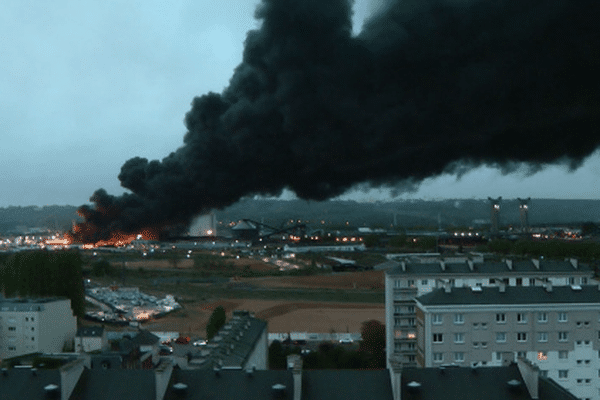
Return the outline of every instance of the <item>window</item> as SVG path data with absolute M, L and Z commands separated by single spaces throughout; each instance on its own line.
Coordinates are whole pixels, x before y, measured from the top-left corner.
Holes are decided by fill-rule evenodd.
M 16 347 L 14 346 L 8 346 L 8 350 L 11 351 L 16 351 Z
M 495 358 L 497 361 L 501 361 L 502 359 L 502 352 L 495 352 Z
M 415 312 L 415 307 L 413 306 L 408 306 L 407 308 L 407 312 L 411 314 L 414 314 Z
M 433 361 L 436 362 L 443 362 L 444 359 L 443 354 L 444 353 L 433 353 Z
M 473 346 L 474 348 L 478 348 L 479 346 L 479 342 L 473 342 Z
M 497 332 L 496 335 L 496 342 L 501 342 L 499 343 L 506 342 L 507 336 L 506 332 Z
M 545 312 L 539 312 L 538 315 L 537 321 L 540 323 L 546 323 L 548 320 L 548 314 Z
M 481 323 L 482 330 L 483 329 L 487 329 L 487 323 Z
M 394 314 L 400 314 L 401 312 L 401 307 L 399 306 L 394 306 Z
M 440 314 L 433 314 L 432 319 L 432 323 L 437 325 L 438 324 L 442 324 L 443 322 L 443 316 Z
M 537 354 L 537 360 L 540 361 L 547 361 L 548 357 L 547 352 L 543 351 L 539 351 Z
M 539 332 L 538 335 L 538 342 L 547 342 L 548 340 L 548 333 L 546 332 Z
M 503 313 L 497 313 L 496 316 L 496 322 L 499 323 L 505 323 L 506 321 L 506 315 Z
M 464 322 L 464 315 L 462 314 L 454 314 L 454 323 L 457 324 L 463 324 Z
M 586 285 L 588 282 L 588 278 L 586 277 L 582 277 L 581 279 L 581 283 L 582 285 Z
M 519 342 L 523 342 L 527 341 L 527 333 L 525 332 L 518 332 L 517 335 L 517 341 Z
M 414 362 L 416 358 L 415 355 L 407 355 L 408 362 Z
M 463 362 L 464 360 L 464 353 L 462 352 L 455 352 L 454 355 L 454 361 L 457 362 Z
M 559 351 L 558 354 L 558 358 L 561 360 L 567 360 L 568 358 L 568 351 Z
M 527 321 L 527 315 L 524 313 L 517 313 L 517 322 L 520 323 L 526 323 Z
M 477 323 L 473 323 L 473 329 L 476 330 L 479 328 L 479 324 Z M 599 333 L 599 339 L 600 337 L 600 331 Z
M 484 348 L 488 347 L 487 346 L 487 342 L 481 342 L 481 346 Z
M 411 326 L 411 327 L 416 325 L 415 322 L 415 318 L 408 318 L 408 325 Z
M 519 277 L 520 278 L 516 278 L 516 286 L 522 286 L 523 284 L 523 279 Z
M 559 312 L 558 315 L 558 322 L 567 322 L 567 313 L 565 312 Z
M 394 351 L 398 352 L 401 351 L 402 348 L 401 343 L 397 342 L 395 342 L 394 345 Z
M 591 361 L 592 360 L 586 360 L 583 362 L 587 365 L 589 365 Z
M 464 343 L 464 333 L 455 333 L 454 336 L 454 342 L 457 343 Z
M 561 379 L 567 379 L 568 377 L 568 370 L 558 370 L 558 378 Z
M 428 285 L 428 283 L 429 283 L 427 279 L 423 279 L 421 282 L 422 285 Z
M 410 287 L 414 287 L 415 285 L 415 281 L 413 280 L 408 280 L 408 286 Z
M 526 358 L 526 352 L 522 351 L 518 351 L 520 352 L 517 352 L 517 357 L 520 358 Z
M 28 322 L 29 320 L 29 318 L 27 317 L 25 317 L 25 321 Z
M 407 346 L 408 350 L 415 350 L 415 343 L 407 343 Z
M 399 327 L 397 326 L 401 326 L 401 318 L 394 318 L 394 326 Z
M 31 331 L 34 331 L 36 329 L 33 327 L 31 327 Z
M 539 373 L 540 371 L 540 376 L 546 378 L 548 377 L 548 370 L 540 370 Z
M 16 331 L 16 327 L 8 327 L 8 330 L 11 331 Z
M 568 339 L 568 332 L 558 332 L 558 341 L 561 342 L 566 342 Z
M 434 333 L 433 336 L 433 343 L 442 343 L 443 341 L 443 334 L 441 333 Z
M 583 361 L 584 360 L 577 360 L 577 365 L 581 365 Z

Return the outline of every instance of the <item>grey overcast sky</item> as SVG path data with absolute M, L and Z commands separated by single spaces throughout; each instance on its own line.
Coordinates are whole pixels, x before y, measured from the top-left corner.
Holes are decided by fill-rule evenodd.
M 159 160 L 181 146 L 185 132 L 183 120 L 193 98 L 210 91 L 221 92 L 228 84 L 234 68 L 241 62 L 246 32 L 258 26 L 253 17 L 258 0 L 129 1 L 33 0 L 5 0 L 0 5 L 0 136 L 0 206 L 21 205 L 84 204 L 98 187 L 116 195 L 124 193 L 117 179 L 122 163 L 135 156 Z M 476 169 L 458 178 L 449 175 L 425 180 L 417 191 L 400 194 L 398 198 L 458 198 L 517 197 L 598 199 L 600 172 L 600 154 L 596 153 L 572 174 L 561 167 L 549 167 L 531 176 L 521 173 L 506 175 L 486 167 Z M 354 31 L 358 32 L 364 19 L 378 7 L 378 0 L 355 0 Z M 390 198 L 388 190 L 372 190 L 368 192 L 358 191 L 341 198 L 365 200 Z

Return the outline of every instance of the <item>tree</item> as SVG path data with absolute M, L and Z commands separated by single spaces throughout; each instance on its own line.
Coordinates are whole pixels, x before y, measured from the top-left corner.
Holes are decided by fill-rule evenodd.
M 286 356 L 283 349 L 282 344 L 278 340 L 274 340 L 269 347 L 268 357 L 269 359 L 269 369 L 276 370 L 282 370 L 286 369 Z
M 225 309 L 221 306 L 217 306 L 211 315 L 208 324 L 206 328 L 206 336 L 207 340 L 212 339 L 220 329 L 226 322 L 226 314 Z
M 386 363 L 385 360 L 385 325 L 376 320 L 368 320 L 370 321 L 363 322 L 361 330 L 362 341 L 361 341 L 359 350 L 365 353 L 368 359 L 368 364 L 370 368 L 385 368 Z
M 0 286 L 4 291 L 7 297 L 13 296 L 30 297 L 47 297 L 60 296 L 69 298 L 73 312 L 78 317 L 83 317 L 85 312 L 85 295 L 83 285 L 82 265 L 83 263 L 79 253 L 75 251 L 50 252 L 46 251 L 33 251 L 14 254 L 5 260 L 4 264 L 0 270 Z

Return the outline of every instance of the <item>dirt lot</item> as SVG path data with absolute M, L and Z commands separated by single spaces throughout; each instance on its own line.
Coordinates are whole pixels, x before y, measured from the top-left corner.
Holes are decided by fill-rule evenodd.
M 262 278 L 241 278 L 240 281 L 249 283 L 253 285 L 272 288 L 310 288 L 371 290 L 383 290 L 385 286 L 384 281 L 384 273 L 381 271 L 366 271 L 364 272 L 356 272 L 336 273 L 325 275 L 301 276 L 268 277 Z
M 325 333 L 334 332 L 359 332 L 362 322 L 373 319 L 385 322 L 384 304 L 335 302 L 302 301 L 286 299 L 276 300 L 238 299 L 225 298 L 213 301 L 201 302 L 191 296 L 182 302 L 183 309 L 161 319 L 144 323 L 145 328 L 158 331 L 176 331 L 186 335 L 203 337 L 210 315 L 217 306 L 222 305 L 230 317 L 233 309 L 244 309 L 254 312 L 256 316 L 269 322 L 269 332 L 279 332 L 300 331 Z M 288 289 L 330 290 L 351 291 L 373 291 L 382 292 L 384 288 L 384 275 L 382 271 L 367 271 L 361 272 L 334 273 L 310 276 L 286 276 L 247 278 L 235 277 L 229 282 L 247 284 L 254 287 L 268 289 L 280 289 L 284 292 Z M 126 267 L 132 269 L 159 269 L 172 270 L 173 264 L 168 260 L 127 261 Z M 253 270 L 258 271 L 277 267 L 258 260 L 243 258 L 227 260 L 241 270 L 248 265 Z M 193 260 L 184 259 L 179 261 L 177 269 L 193 268 Z M 191 291 L 198 290 L 196 284 L 190 284 Z M 151 293 L 157 295 L 162 293 Z
M 279 268 L 271 264 L 265 263 L 260 260 L 244 258 L 237 259 L 233 258 L 227 258 L 226 262 L 231 263 L 241 271 L 245 266 L 249 266 L 251 270 L 258 271 L 273 270 Z M 142 260 L 138 261 L 127 261 L 124 263 L 126 268 L 133 269 L 143 268 L 148 269 L 173 269 L 175 264 L 170 260 Z M 187 269 L 192 268 L 194 264 L 193 259 L 181 258 L 177 263 L 175 269 Z M 120 263 L 115 265 L 120 267 Z
M 272 301 L 260 300 L 240 300 L 234 299 L 202 304 L 186 305 L 184 310 L 161 319 L 143 324 L 145 328 L 158 331 L 177 331 L 183 334 L 194 336 L 204 336 L 207 323 L 212 312 L 217 306 L 221 305 L 225 308 L 229 318 L 233 309 L 244 309 L 254 312 L 256 317 L 266 320 L 269 325 L 269 332 L 280 332 L 299 331 L 329 333 L 333 331 L 338 332 L 359 332 L 362 322 L 372 319 L 375 319 L 383 323 L 385 318 L 384 304 L 336 303 L 298 302 L 279 300 Z

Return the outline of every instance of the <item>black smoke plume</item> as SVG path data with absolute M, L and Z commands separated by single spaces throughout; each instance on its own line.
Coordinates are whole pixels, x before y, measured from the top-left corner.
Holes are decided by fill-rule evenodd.
M 149 227 L 160 230 L 167 226 L 186 225 L 192 217 L 213 208 L 223 208 L 250 194 L 277 194 L 287 187 L 304 199 L 323 200 L 343 193 L 356 184 L 391 185 L 409 181 L 415 183 L 463 165 L 473 167 L 485 164 L 502 168 L 525 163 L 534 169 L 558 161 L 574 169 L 599 146 L 600 86 L 600 3 L 596 0 L 390 0 L 385 8 L 367 22 L 358 36 L 352 35 L 352 0 L 263 0 L 255 12 L 262 25 L 247 34 L 242 63 L 236 68 L 228 86 L 221 94 L 209 93 L 193 99 L 191 109 L 184 118 L 187 129 L 183 146 L 160 161 L 135 157 L 124 164 L 118 179 L 131 193 L 116 198 L 99 189 L 90 199 L 96 206 L 80 208 L 88 241 L 106 237 L 114 230 L 133 233 Z

